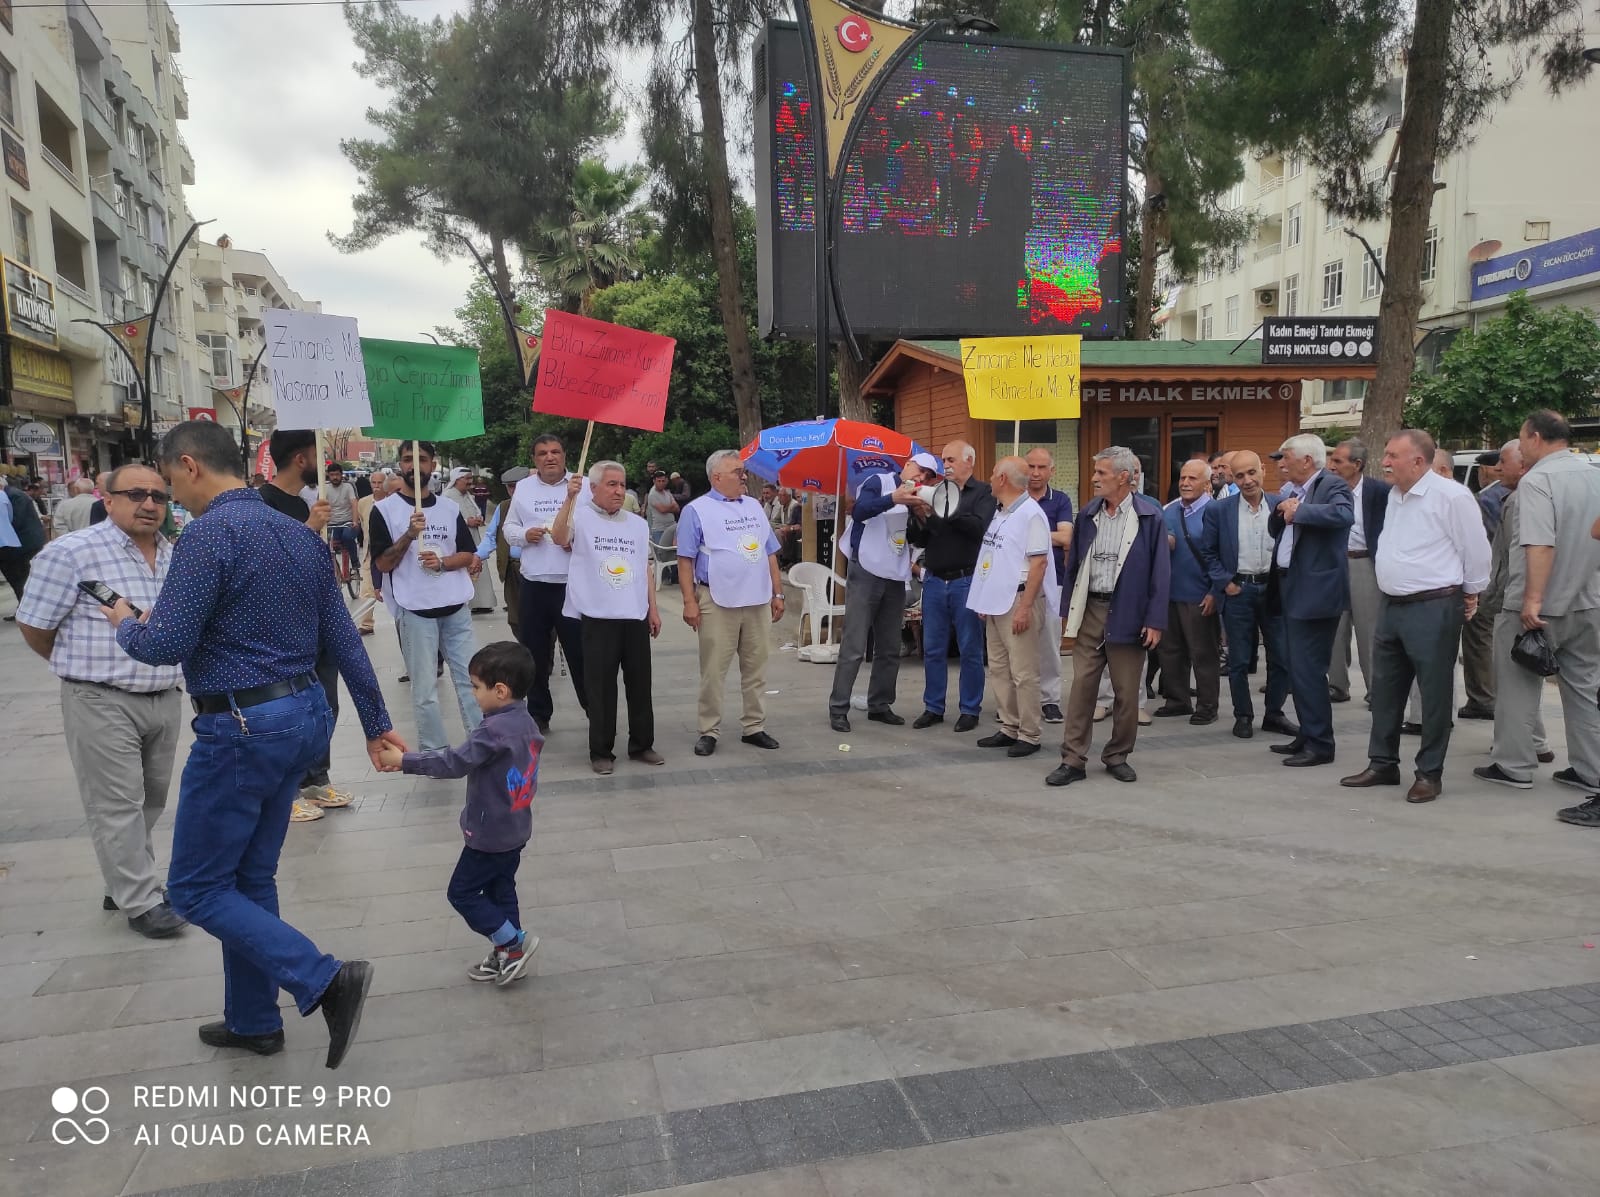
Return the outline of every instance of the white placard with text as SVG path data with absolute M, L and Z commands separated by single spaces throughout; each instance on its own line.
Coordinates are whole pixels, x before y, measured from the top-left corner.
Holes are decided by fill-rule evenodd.
M 357 322 L 354 318 L 273 308 L 262 313 L 267 346 L 262 362 L 269 367 L 278 429 L 360 428 L 373 424 Z

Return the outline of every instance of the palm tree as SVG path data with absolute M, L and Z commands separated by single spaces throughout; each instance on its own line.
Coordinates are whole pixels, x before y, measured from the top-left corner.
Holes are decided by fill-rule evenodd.
M 592 158 L 581 163 L 574 177 L 567 220 L 541 228 L 529 258 L 545 288 L 563 309 L 587 315 L 595 293 L 617 282 L 638 276 L 642 240 L 654 229 L 655 216 L 636 204 L 648 174 L 634 165 L 615 172 Z

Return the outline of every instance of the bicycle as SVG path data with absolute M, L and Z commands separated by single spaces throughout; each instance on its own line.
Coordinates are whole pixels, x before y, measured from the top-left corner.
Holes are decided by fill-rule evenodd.
M 359 551 L 352 545 L 359 543 L 353 535 L 347 538 L 339 533 L 355 531 L 351 525 L 336 525 L 329 528 L 329 546 L 334 559 L 336 579 L 346 590 L 351 599 L 358 598 L 362 581 L 359 563 Z

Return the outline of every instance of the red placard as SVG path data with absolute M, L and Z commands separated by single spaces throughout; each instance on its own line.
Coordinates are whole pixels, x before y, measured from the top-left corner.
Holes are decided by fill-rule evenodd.
M 263 439 L 258 450 L 255 467 L 255 472 L 264 476 L 268 481 L 272 480 L 276 472 L 275 465 L 270 455 L 270 440 Z
M 662 431 L 675 342 L 672 338 L 553 310 L 546 310 L 533 407 L 538 412 L 654 431 Z
M 189 416 L 192 421 L 213 422 L 217 421 L 216 412 L 214 408 L 189 408 Z

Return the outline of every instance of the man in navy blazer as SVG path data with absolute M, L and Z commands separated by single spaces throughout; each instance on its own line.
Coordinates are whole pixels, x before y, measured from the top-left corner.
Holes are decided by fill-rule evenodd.
M 1262 730 L 1295 737 L 1299 730 L 1285 718 L 1283 706 L 1290 689 L 1281 614 L 1268 612 L 1267 596 L 1274 544 L 1268 520 L 1279 499 L 1262 491 L 1260 456 L 1247 450 L 1231 454 L 1231 469 L 1237 491 L 1205 506 L 1200 551 L 1219 608 L 1229 647 L 1228 677 L 1234 717 L 1233 734 L 1239 738 L 1252 738 L 1254 719 L 1250 670 L 1258 635 L 1266 644 L 1267 684 Z
M 1352 438 L 1337 445 L 1329 455 L 1327 468 L 1341 477 L 1352 490 L 1354 519 L 1347 544 L 1351 599 L 1337 629 L 1329 675 L 1329 688 L 1333 702 L 1344 702 L 1350 698 L 1349 671 L 1352 631 L 1355 643 L 1355 653 L 1370 697 L 1372 678 L 1371 650 L 1377 622 L 1379 595 L 1374 565 L 1386 515 L 1390 483 L 1364 476 L 1370 454 L 1362 441 Z
M 1296 494 L 1280 500 L 1268 519 L 1275 540 L 1273 586 L 1275 599 L 1283 614 L 1289 651 L 1290 681 L 1300 725 L 1300 736 L 1288 745 L 1273 747 L 1285 755 L 1285 766 L 1306 767 L 1332 763 L 1335 753 L 1328 674 L 1337 626 L 1350 598 L 1347 540 L 1355 516 L 1350 488 L 1341 478 L 1325 469 L 1327 448 L 1314 434 L 1300 434 L 1285 441 L 1280 449 L 1282 471 L 1288 478 Z

